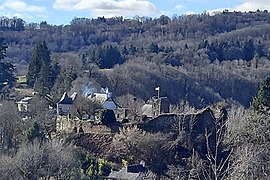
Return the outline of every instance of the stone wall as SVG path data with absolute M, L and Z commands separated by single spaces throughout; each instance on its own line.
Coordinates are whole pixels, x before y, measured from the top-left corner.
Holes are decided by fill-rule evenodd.
M 144 130 L 152 133 L 159 132 L 164 133 L 173 134 L 180 139 L 184 139 L 184 143 L 183 141 L 182 144 L 186 144 L 185 148 L 187 148 L 190 154 L 194 148 L 198 152 L 201 157 L 206 157 L 207 150 L 206 146 L 208 142 L 209 147 L 215 147 L 216 138 L 216 134 L 219 127 L 218 122 L 214 115 L 213 111 L 209 107 L 196 113 L 188 114 L 164 114 L 157 117 L 147 122 L 140 125 L 139 127 Z M 205 136 L 207 132 L 208 137 L 207 142 Z
M 70 119 L 66 116 L 59 116 L 58 115 L 57 120 L 56 130 L 61 133 L 76 133 L 80 132 L 89 133 L 93 133 L 104 134 L 113 133 L 113 131 L 111 127 L 106 126 L 102 124 L 96 124 L 92 121 L 86 120 L 80 120 L 76 119 L 74 120 Z
M 216 120 L 213 111 L 209 108 L 207 108 L 202 110 L 197 113 L 187 114 L 163 114 L 141 125 L 141 128 L 147 131 L 152 132 L 161 132 L 166 133 L 182 131 L 189 133 L 195 132 L 200 133 L 204 133 L 206 127 L 209 131 L 212 131 L 215 125 Z

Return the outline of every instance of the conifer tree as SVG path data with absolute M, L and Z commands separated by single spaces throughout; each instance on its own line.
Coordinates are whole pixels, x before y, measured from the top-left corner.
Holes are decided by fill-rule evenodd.
M 259 90 L 257 96 L 253 98 L 252 105 L 251 104 L 252 108 L 253 109 L 257 111 L 262 113 L 266 113 L 269 109 L 270 105 L 270 77 L 268 77 L 260 83 Z
M 44 135 L 41 131 L 40 128 L 39 124 L 36 122 L 34 122 L 32 127 L 27 131 L 26 138 L 27 142 L 33 142 L 35 138 L 36 139 L 40 141 L 41 139 L 42 141 L 42 139 Z
M 32 58 L 30 63 L 29 66 L 27 77 L 27 82 L 29 86 L 35 88 L 33 89 L 40 93 L 43 94 L 49 93 L 51 88 L 53 84 L 52 79 L 52 74 L 53 72 L 51 64 L 50 52 L 47 46 L 45 41 L 44 40 L 42 44 L 41 42 L 35 49 L 32 55 Z
M 15 69 L 15 68 L 12 64 L 8 62 L 4 62 L 3 60 L 6 56 L 6 50 L 8 47 L 6 43 L 5 42 L 4 37 L 0 37 L 0 90 L 2 90 L 4 86 L 8 85 L 11 86 L 14 84 L 15 80 L 15 78 L 13 72 Z

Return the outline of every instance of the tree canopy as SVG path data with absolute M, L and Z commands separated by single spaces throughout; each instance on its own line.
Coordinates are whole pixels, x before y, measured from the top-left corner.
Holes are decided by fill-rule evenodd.
M 5 41 L 4 37 L 0 37 L 0 90 L 1 90 L 6 86 L 8 85 L 11 86 L 14 84 L 15 80 L 14 74 L 13 73 L 15 69 L 15 68 L 10 62 L 6 62 L 3 60 L 6 56 L 6 50 L 8 47 Z
M 264 113 L 269 110 L 270 104 L 270 77 L 266 77 L 260 84 L 259 89 L 257 96 L 254 97 L 252 103 L 252 108 L 257 111 L 260 112 Z
M 37 45 L 33 52 L 31 61 L 30 62 L 28 70 L 27 78 L 27 82 L 29 86 L 35 88 L 33 89 L 43 94 L 48 93 L 49 93 L 51 88 L 53 84 L 53 80 L 52 78 L 53 74 L 53 70 L 51 65 L 51 61 L 50 52 L 45 41 L 43 41 L 43 42 Z

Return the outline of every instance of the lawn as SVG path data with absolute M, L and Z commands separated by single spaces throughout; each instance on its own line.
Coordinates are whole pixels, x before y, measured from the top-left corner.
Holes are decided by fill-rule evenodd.
M 15 77 L 17 78 L 17 83 L 23 84 L 26 83 L 27 79 L 25 75 L 23 76 L 19 76 Z

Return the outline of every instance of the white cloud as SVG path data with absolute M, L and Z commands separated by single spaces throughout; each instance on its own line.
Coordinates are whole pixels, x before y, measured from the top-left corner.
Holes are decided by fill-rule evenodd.
M 8 11 L 10 12 L 8 12 L 4 15 L 7 17 L 13 18 L 11 17 L 19 17 L 25 19 L 32 20 L 35 18 L 31 15 L 26 13 L 19 13 Z
M 143 15 L 153 15 L 158 14 L 160 13 L 155 6 L 155 5 L 145 0 L 120 0 L 122 1 L 116 0 L 100 0 L 96 1 L 92 0 L 55 0 L 53 6 L 55 9 L 74 10 L 89 10 L 93 15 L 94 16 L 104 16 L 108 17 L 117 16 L 123 15 L 121 16 Z
M 245 0 L 243 3 L 232 8 L 231 9 L 231 10 L 242 11 L 256 11 L 258 9 L 263 10 L 267 9 L 265 10 L 270 10 L 270 1 L 260 0 Z
M 230 11 L 239 11 L 243 12 L 254 11 L 259 10 L 257 9 L 264 11 L 262 10 L 266 10 L 270 11 L 270 1 L 260 0 L 242 0 L 242 3 L 236 5 L 232 7 L 222 8 L 210 10 L 208 12 L 212 13 L 222 11 L 226 9 L 228 9 Z
M 21 0 L 6 0 L 3 5 L 5 7 L 12 10 L 19 12 L 44 12 L 46 11 L 46 7 L 44 7 L 33 5 L 28 4 Z
M 6 0 L 1 4 L 0 5 L 0 16 L 4 16 L 12 18 L 13 17 L 18 17 L 28 21 L 35 19 L 35 17 L 39 17 L 41 16 L 45 17 L 47 12 L 47 8 L 45 7 L 33 5 L 29 4 L 22 0 Z

